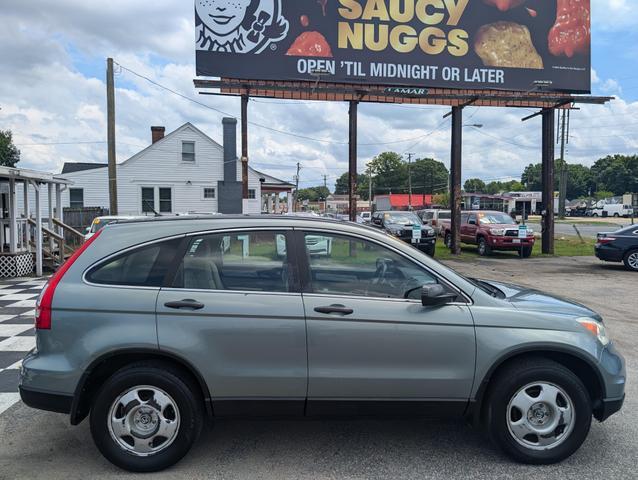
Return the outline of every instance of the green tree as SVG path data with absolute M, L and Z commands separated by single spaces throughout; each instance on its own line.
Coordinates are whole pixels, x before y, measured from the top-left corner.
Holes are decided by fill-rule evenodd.
M 638 191 L 638 156 L 626 156 L 617 154 L 602 158 L 595 162 L 591 169 L 593 183 L 598 191 L 604 190 L 613 192 L 615 196 L 627 193 L 632 193 Z
M 307 200 L 311 202 L 324 201 L 330 193 L 329 189 L 324 186 L 317 186 L 308 188 L 300 189 L 297 194 L 297 198 L 299 201 L 303 201 Z
M 581 164 L 571 164 L 567 163 L 567 187 L 566 192 L 567 198 L 572 199 L 588 196 L 593 187 L 592 169 Z M 538 191 L 542 190 L 542 163 L 531 164 L 526 167 L 521 177 L 521 181 L 528 191 Z M 554 190 L 559 191 L 560 175 L 562 164 L 560 159 L 556 159 L 554 166 L 555 171 L 554 180 Z
M 470 193 L 484 193 L 486 189 L 486 184 L 480 179 L 476 178 L 472 178 L 467 180 L 464 185 L 465 192 Z
M 335 188 L 335 194 L 342 195 L 347 195 L 349 192 L 349 176 L 348 172 L 344 172 L 336 181 Z M 357 174 L 357 193 L 363 200 L 368 200 L 368 179 L 367 175 L 363 174 Z
M 0 129 L 0 165 L 10 167 L 15 167 L 20 159 L 20 151 L 13 143 L 12 136 L 12 132 L 9 130 L 4 131 Z
M 450 206 L 450 197 L 449 192 L 444 192 L 446 193 L 437 194 L 433 196 L 432 204 L 436 205 L 440 205 L 445 208 L 449 208 Z
M 439 192 L 444 192 L 448 190 L 449 180 L 449 171 L 442 162 L 429 158 L 418 159 L 412 164 L 410 169 L 412 180 L 412 190 L 414 194 L 433 194 Z
M 373 158 L 370 164 L 373 176 L 374 193 L 386 194 L 392 192 L 398 193 L 407 191 L 407 166 L 400 154 L 393 152 L 384 152 Z

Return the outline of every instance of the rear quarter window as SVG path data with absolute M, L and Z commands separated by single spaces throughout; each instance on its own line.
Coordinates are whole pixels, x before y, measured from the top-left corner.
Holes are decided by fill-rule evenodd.
M 130 286 L 160 287 L 180 244 L 181 239 L 167 241 L 148 245 L 130 250 L 91 268 L 86 275 L 86 279 L 91 283 L 107 285 Z

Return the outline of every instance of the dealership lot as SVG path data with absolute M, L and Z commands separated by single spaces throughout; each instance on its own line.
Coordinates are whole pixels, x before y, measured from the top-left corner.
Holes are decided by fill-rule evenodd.
M 636 478 L 635 453 L 638 449 L 638 391 L 634 379 L 638 363 L 635 343 L 638 338 L 638 320 L 635 313 L 638 294 L 638 277 L 616 265 L 606 265 L 591 257 L 570 258 L 488 259 L 447 263 L 465 274 L 522 284 L 567 296 L 599 311 L 605 319 L 612 336 L 626 358 L 628 371 L 627 398 L 624 409 L 603 424 L 594 423 L 589 437 L 581 449 L 563 464 L 545 467 L 528 467 L 512 463 L 490 446 L 483 435 L 460 422 L 419 420 L 383 421 L 223 421 L 206 431 L 189 456 L 174 468 L 158 474 L 153 478 L 306 478 L 310 479 L 417 478 L 507 478 L 537 475 L 547 478 Z M 0 415 L 0 479 L 29 478 L 89 478 L 99 473 L 100 478 L 124 478 L 128 475 L 118 470 L 101 457 L 91 440 L 87 422 L 76 428 L 70 426 L 66 416 L 32 410 L 18 402 Z M 31 297 L 25 300 L 14 295 L 36 295 L 37 284 L 7 284 L 0 291 L 30 290 L 26 293 L 11 292 L 0 299 L 1 326 L 13 325 L 3 330 L 10 334 L 28 326 Z M 32 330 L 26 329 L 0 340 L 0 345 L 17 343 L 13 336 L 32 340 Z M 11 367 L 3 377 L 16 379 Z M 21 308 L 28 316 L 19 316 L 16 308 Z M 28 302 L 20 307 L 16 307 L 15 302 Z

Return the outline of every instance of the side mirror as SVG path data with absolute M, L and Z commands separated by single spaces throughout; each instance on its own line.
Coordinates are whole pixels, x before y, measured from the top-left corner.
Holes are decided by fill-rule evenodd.
M 439 284 L 434 284 L 432 285 L 426 285 L 422 287 L 422 291 L 421 300 L 423 306 L 439 306 L 447 304 L 451 302 L 457 298 L 456 294 L 451 294 L 446 292 L 443 286 Z
M 90 227 L 86 227 L 85 231 L 87 234 L 90 233 L 91 227 L 89 226 Z

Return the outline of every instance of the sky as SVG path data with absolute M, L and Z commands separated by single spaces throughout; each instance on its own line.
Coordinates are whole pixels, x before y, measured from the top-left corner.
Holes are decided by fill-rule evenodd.
M 117 162 L 123 161 L 150 144 L 150 125 L 164 125 L 168 133 L 188 121 L 221 143 L 221 111 L 239 117 L 240 99 L 199 95 L 193 86 L 195 55 L 194 9 L 192 0 L 158 0 L 152 3 L 135 0 L 112 0 L 105 2 L 77 0 L 2 0 L 0 19 L 0 130 L 10 129 L 21 152 L 20 166 L 58 173 L 64 162 L 106 162 L 106 57 L 113 57 L 119 66 L 116 73 Z M 636 0 L 592 0 L 592 94 L 616 97 L 608 106 L 584 106 L 571 114 L 571 133 L 566 156 L 568 162 L 589 165 L 607 154 L 637 154 L 638 146 L 638 6 Z M 297 161 L 301 163 L 300 184 L 305 187 L 323 184 L 325 174 L 329 187 L 347 168 L 348 104 L 342 103 L 281 101 L 255 98 L 250 104 L 249 152 L 252 167 L 291 182 Z M 534 110 L 466 107 L 464 123 L 484 125 L 482 129 L 465 127 L 463 142 L 463 179 L 479 177 L 486 181 L 519 178 L 526 164 L 541 162 L 539 118 L 524 123 L 520 120 Z M 449 108 L 399 105 L 360 104 L 358 166 L 360 172 L 375 155 L 388 150 L 441 160 L 449 167 L 450 123 L 442 118 Z M 142 76 L 200 103 L 195 103 L 152 84 Z

